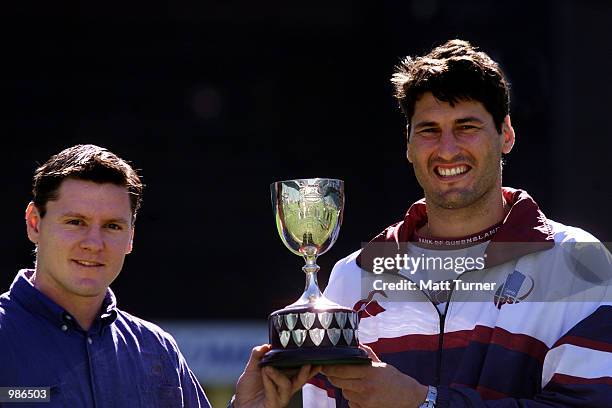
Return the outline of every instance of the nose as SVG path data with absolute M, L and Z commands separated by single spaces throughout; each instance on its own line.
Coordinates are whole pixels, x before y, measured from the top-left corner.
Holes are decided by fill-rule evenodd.
M 457 140 L 454 133 L 451 129 L 446 129 L 442 131 L 439 141 L 438 151 L 438 155 L 441 159 L 445 160 L 450 161 L 454 158 L 459 154 L 460 150 L 459 146 L 457 144 Z
M 87 250 L 95 252 L 100 251 L 104 248 L 104 240 L 100 228 L 93 226 L 88 228 L 85 235 L 80 243 L 81 248 Z

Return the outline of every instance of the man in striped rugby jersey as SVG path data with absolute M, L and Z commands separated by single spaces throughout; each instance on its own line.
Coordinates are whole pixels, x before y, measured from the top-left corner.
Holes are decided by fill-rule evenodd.
M 360 339 L 374 361 L 368 366 L 328 366 L 304 388 L 304 407 L 527 407 L 609 407 L 612 400 L 612 314 L 609 289 L 611 255 L 590 233 L 549 220 L 525 191 L 502 187 L 502 155 L 510 153 L 516 139 L 509 113 L 509 86 L 498 64 L 464 40 L 450 40 L 422 57 L 403 59 L 392 78 L 399 104 L 407 120 L 408 157 L 425 197 L 410 207 L 403 220 L 387 228 L 361 250 L 339 261 L 333 269 L 325 295 L 333 301 L 360 311 Z M 372 266 L 390 252 L 414 258 L 484 259 L 484 267 L 465 271 L 425 270 L 410 271 L 393 269 L 379 275 Z M 431 290 L 403 290 L 402 294 L 381 285 L 386 281 L 407 280 L 414 282 L 442 281 L 487 282 L 495 288 L 489 291 Z

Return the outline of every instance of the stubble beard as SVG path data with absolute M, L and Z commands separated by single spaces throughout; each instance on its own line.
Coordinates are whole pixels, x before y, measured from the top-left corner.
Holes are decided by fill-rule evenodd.
M 450 210 L 467 208 L 472 206 L 482 198 L 486 192 L 481 194 L 475 189 L 454 189 L 449 191 L 443 192 L 439 191 L 425 192 L 426 201 L 428 205 L 434 205 L 440 208 Z
M 480 207 L 477 203 L 486 201 L 485 197 L 496 189 L 498 179 L 501 179 L 501 165 L 499 172 L 495 172 L 486 174 L 475 182 L 472 186 L 468 186 L 460 188 L 451 188 L 445 191 L 429 188 L 424 190 L 426 201 L 428 205 L 432 205 L 442 209 L 449 210 L 467 209 L 473 207 L 477 212 Z M 424 183 L 420 183 L 422 187 Z

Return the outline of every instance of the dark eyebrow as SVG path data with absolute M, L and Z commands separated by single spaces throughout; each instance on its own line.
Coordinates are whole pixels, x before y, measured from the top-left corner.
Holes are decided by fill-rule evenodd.
M 416 123 L 414 126 L 415 130 L 416 128 L 425 127 L 433 127 L 438 126 L 438 123 L 433 121 L 423 121 Z
M 69 212 L 71 211 L 61 214 L 61 217 L 70 217 L 87 219 L 89 218 L 80 213 L 76 212 Z
M 456 120 L 455 123 L 457 124 L 461 124 L 473 122 L 476 122 L 480 124 L 484 124 L 484 122 L 480 119 L 476 117 L 464 117 L 466 118 L 461 118 Z
M 62 214 L 62 217 L 70 217 L 79 218 L 87 220 L 90 218 L 78 212 L 67 212 Z M 105 221 L 105 223 L 115 223 L 128 225 L 131 223 L 129 222 L 123 218 L 117 218 L 115 219 L 110 219 Z
M 122 218 L 117 218 L 119 219 L 113 219 L 107 220 L 107 223 L 114 223 L 119 224 L 130 225 L 130 222 Z

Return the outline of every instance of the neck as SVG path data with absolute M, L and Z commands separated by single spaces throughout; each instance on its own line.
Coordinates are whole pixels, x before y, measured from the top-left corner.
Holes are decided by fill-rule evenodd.
M 77 295 L 76 294 L 67 296 L 64 289 L 59 288 L 57 283 L 49 278 L 44 274 L 36 270 L 33 276 L 31 277 L 31 281 L 35 288 L 52 300 L 71 314 L 83 330 L 87 331 L 92 326 L 93 322 L 98 315 L 105 295 L 86 297 Z
M 451 238 L 467 236 L 474 234 L 502 221 L 507 213 L 507 206 L 500 189 L 495 192 L 483 197 L 476 203 L 468 207 L 459 209 L 448 209 L 433 205 L 427 204 L 427 209 L 428 223 L 418 233 L 425 236 Z

